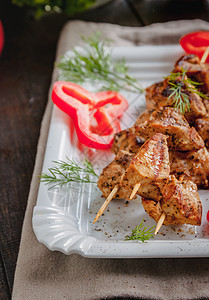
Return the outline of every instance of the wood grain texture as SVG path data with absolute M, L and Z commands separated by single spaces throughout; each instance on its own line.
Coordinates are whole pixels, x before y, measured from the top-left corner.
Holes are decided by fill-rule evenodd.
M 173 20 L 190 19 L 201 19 L 209 21 L 209 2 L 206 0 L 183 0 L 179 1 L 173 0 L 162 0 L 158 1 L 154 0 L 128 0 L 128 2 L 137 15 L 139 19 L 143 24 L 148 25 L 153 23 L 164 22 Z
M 5 275 L 5 270 L 1 254 L 0 252 L 0 299 L 4 300 L 5 299 L 10 299 L 11 295 L 7 282 L 6 273 Z
M 4 50 L 0 59 L 0 100 L 1 104 L 0 109 L 0 185 L 0 251 L 1 255 L 0 264 L 0 299 L 6 300 L 10 298 L 19 246 L 22 226 L 33 169 L 35 161 L 36 151 L 41 123 L 48 97 L 48 93 L 55 56 L 57 42 L 61 28 L 68 19 L 66 16 L 51 14 L 42 18 L 41 20 L 34 20 L 29 10 L 13 6 L 10 1 L 5 1 L 1 18 L 5 29 L 5 45 Z M 139 26 L 140 23 L 129 8 L 125 1 L 114 1 L 109 4 L 97 9 L 75 17 L 88 21 L 94 21 L 114 23 L 125 25 Z

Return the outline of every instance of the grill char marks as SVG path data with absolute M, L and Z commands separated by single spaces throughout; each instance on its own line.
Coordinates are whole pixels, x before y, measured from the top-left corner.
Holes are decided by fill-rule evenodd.
M 161 189 L 169 175 L 170 171 L 169 159 L 167 143 L 167 137 L 162 134 L 158 133 L 148 140 L 140 149 L 130 164 L 126 171 L 121 184 L 122 187 L 127 190 L 132 191 L 135 185 L 139 183 L 141 184 L 138 190 L 138 194 L 144 197 L 148 197 L 157 201 L 161 198 Z
M 164 187 L 162 191 L 162 197 L 161 201 L 157 202 L 147 199 L 143 198 L 142 203 L 145 210 L 149 215 L 152 218 L 157 222 L 158 222 L 163 212 L 167 214 L 163 225 L 177 225 L 188 224 L 200 226 L 202 217 L 202 207 L 197 190 L 197 186 L 192 182 L 188 180 L 183 182 L 178 181 L 174 176 L 170 176 L 168 181 Z
M 162 82 L 156 83 L 152 85 L 146 89 L 146 108 L 149 110 L 158 110 L 163 108 L 164 107 L 174 107 L 174 96 L 173 96 L 169 98 L 171 89 L 172 87 L 169 83 L 168 79 L 167 78 Z M 182 89 L 181 87 L 182 92 L 188 95 L 190 104 L 190 111 L 186 112 L 185 116 L 187 120 L 189 123 L 193 123 L 196 118 L 198 118 L 203 117 L 206 113 L 205 107 L 200 96 L 198 94 L 191 92 L 187 89 L 185 85 L 182 85 Z M 180 75 L 178 80 L 176 80 L 176 83 L 181 80 L 181 76 Z M 193 87 L 192 84 L 191 87 Z
M 180 151 L 190 151 L 197 150 L 204 147 L 204 141 L 194 128 L 190 126 L 184 116 L 180 114 L 174 109 L 170 107 L 166 107 L 165 109 L 159 110 L 154 111 L 150 114 L 148 119 L 144 123 L 136 125 L 115 135 L 115 136 L 112 148 L 113 152 L 116 153 L 120 150 L 128 151 L 132 153 L 136 153 L 139 148 L 139 140 L 142 146 L 144 141 L 151 137 L 157 133 L 161 133 L 168 136 L 168 143 L 169 149 L 174 149 Z
M 120 151 L 116 156 L 114 160 L 107 166 L 105 167 L 99 177 L 97 184 L 99 188 L 102 192 L 105 198 L 107 198 L 115 186 L 120 183 L 121 178 L 125 171 L 128 167 L 132 160 L 134 156 L 134 155 L 129 153 L 129 152 L 124 151 Z M 120 188 L 114 198 L 123 198 L 128 199 L 130 195 L 128 191 L 121 189 Z

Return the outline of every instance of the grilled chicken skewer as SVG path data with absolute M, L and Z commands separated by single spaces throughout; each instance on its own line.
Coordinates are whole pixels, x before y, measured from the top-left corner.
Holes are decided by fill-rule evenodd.
M 200 136 L 197 132 L 194 127 L 191 127 L 183 115 L 179 114 L 174 108 L 167 107 L 162 110 L 156 110 L 151 114 L 147 123 L 136 126 L 135 129 L 136 134 L 145 138 L 148 138 L 158 132 L 168 135 L 168 145 L 170 149 L 174 149 L 180 151 L 186 151 L 197 150 L 204 147 L 204 142 Z
M 209 54 L 209 48 L 208 46 L 205 50 L 205 52 L 204 52 L 202 57 L 200 61 L 201 64 L 205 63 L 206 60 Z
M 167 144 L 167 137 L 161 133 L 157 133 L 152 137 L 145 142 L 131 162 L 129 166 L 126 170 L 122 180 L 120 186 L 126 190 L 131 192 L 132 197 L 132 191 L 137 190 L 137 194 L 143 197 L 150 198 L 159 201 L 161 198 L 161 186 L 164 185 L 170 173 L 170 169 L 168 149 Z
M 174 96 L 170 97 L 172 93 L 171 87 L 172 89 L 172 87 L 169 83 L 169 79 L 165 78 L 163 82 L 156 83 L 152 85 L 146 89 L 146 106 L 148 110 L 158 109 L 162 109 L 164 107 L 173 107 L 174 105 Z M 194 123 L 195 119 L 203 117 L 206 113 L 206 110 L 201 97 L 197 94 L 188 90 L 184 85 L 182 82 L 182 89 L 181 87 L 182 92 L 183 92 L 188 95 L 190 104 L 190 110 L 185 113 L 186 120 L 190 123 Z M 183 78 L 179 75 L 179 79 L 176 79 L 175 83 L 178 83 Z M 185 78 L 186 80 L 186 75 Z
M 205 61 L 200 60 L 198 56 L 190 54 L 191 55 L 185 55 L 183 56 L 176 62 L 174 72 L 181 72 L 182 68 L 187 71 L 187 76 L 192 79 L 200 83 L 204 83 L 199 86 L 200 90 L 205 93 L 208 93 L 209 89 L 209 64 L 204 62 Z
M 209 185 L 209 154 L 206 148 L 205 147 L 197 151 L 182 152 L 174 151 L 169 151 L 171 174 L 175 175 L 178 179 L 183 178 L 186 180 L 190 180 L 196 184 L 200 188 L 207 188 Z
M 209 46 L 205 51 L 205 52 L 201 60 L 200 60 L 198 56 L 194 55 L 186 55 L 181 57 L 176 63 L 175 68 L 175 72 L 180 72 L 182 68 L 187 71 L 187 76 L 193 80 L 194 80 L 200 83 L 199 87 L 198 88 L 200 91 L 204 93 L 208 96 L 209 92 L 209 64 L 205 62 L 207 54 L 208 56 Z M 204 105 L 206 110 L 206 114 L 204 114 L 204 116 L 199 117 L 194 120 L 194 125 L 196 129 L 200 135 L 203 139 L 207 148 L 209 148 L 209 100 L 207 99 L 202 99 L 202 101 Z
M 164 181 L 168 178 L 170 171 L 168 149 L 166 140 L 167 138 L 162 134 L 158 133 L 144 143 L 135 156 L 127 152 L 121 151 L 119 153 L 111 163 L 104 169 L 99 178 L 98 182 L 98 186 L 103 193 L 103 195 L 107 198 L 106 200 L 100 209 L 94 221 L 94 224 L 104 211 L 110 201 L 114 198 L 122 198 L 128 200 L 131 198 L 135 197 L 136 192 L 141 196 L 148 197 L 157 201 L 161 198 L 160 186 L 164 185 Z M 111 192 L 115 189 L 114 193 Z M 111 197 L 107 197 L 110 195 L 111 193 Z M 134 194 L 132 193 L 134 189 Z
M 100 209 L 94 221 L 98 219 L 113 198 L 119 198 L 130 199 L 134 198 L 137 194 L 143 197 L 143 205 L 146 211 L 158 222 L 155 233 L 156 234 L 159 230 L 162 224 L 189 224 L 200 225 L 201 221 L 201 203 L 198 196 L 196 184 L 187 179 L 192 179 L 200 186 L 208 187 L 209 183 L 209 155 L 204 145 L 204 141 L 193 127 L 190 127 L 189 123 L 194 125 L 201 133 L 201 120 L 204 119 L 205 124 L 209 123 L 209 116 L 207 117 L 209 110 L 209 101 L 201 98 L 198 94 L 188 91 L 180 77 L 175 80 L 182 82 L 182 91 L 188 95 L 190 103 L 190 110 L 186 114 L 186 119 L 173 108 L 173 98 L 169 97 L 172 93 L 168 78 L 161 82 L 148 87 L 146 91 L 147 110 L 138 118 L 134 126 L 117 134 L 115 137 L 112 150 L 117 154 L 115 160 L 105 168 L 99 178 L 98 185 L 107 199 Z M 204 79 L 205 85 L 209 87 L 209 67 L 207 68 L 199 61 L 194 57 L 189 60 L 185 57 L 177 62 L 175 71 L 181 72 L 183 63 L 184 69 L 188 70 L 188 76 L 195 73 L 198 65 L 205 73 Z M 175 174 L 180 180 L 180 181 L 173 175 L 169 177 L 169 173 L 170 169 L 169 164 L 167 144 L 165 135 L 168 136 L 168 142 L 171 159 L 171 174 Z M 161 167 L 157 170 L 160 161 L 164 167 L 164 174 Z
M 176 225 L 189 224 L 199 226 L 201 225 L 202 211 L 202 207 L 197 190 L 197 186 L 192 182 L 188 180 L 184 181 L 178 181 L 173 175 L 169 177 L 169 179 L 167 183 L 164 187 L 162 191 L 162 199 L 158 202 L 151 200 L 146 199 L 142 198 L 142 203 L 146 212 L 148 213 L 150 217 L 154 219 L 158 223 L 160 219 L 162 222 L 162 214 L 164 219 L 162 223 L 165 225 Z M 159 231 L 160 227 L 156 227 L 156 231 L 155 234 Z
M 178 178 L 183 177 L 192 181 L 200 187 L 209 187 L 209 154 L 207 150 L 204 146 L 204 142 L 194 128 L 191 128 L 185 118 L 172 108 L 166 108 L 163 110 L 153 112 L 146 123 L 145 122 L 141 125 L 133 127 L 115 135 L 114 141 L 112 149 L 115 153 L 119 149 L 123 149 L 135 153 L 138 145 L 143 143 L 146 137 L 152 136 L 154 130 L 161 132 L 166 133 L 168 137 L 169 154 L 171 175 L 172 174 Z
M 122 131 L 115 135 L 115 136 L 112 148 L 113 152 L 116 153 L 120 150 L 124 150 L 128 151 L 132 153 L 136 153 L 139 145 L 142 145 L 146 139 L 152 137 L 155 133 L 160 133 L 164 134 L 168 136 L 168 143 L 169 149 L 174 149 L 180 151 L 186 151 L 197 150 L 204 147 L 204 142 L 200 136 L 195 129 L 196 128 L 191 127 L 183 115 L 179 114 L 175 109 L 170 107 L 167 107 L 162 110 L 157 110 L 153 111 L 147 120 L 143 123 L 132 127 L 126 130 Z

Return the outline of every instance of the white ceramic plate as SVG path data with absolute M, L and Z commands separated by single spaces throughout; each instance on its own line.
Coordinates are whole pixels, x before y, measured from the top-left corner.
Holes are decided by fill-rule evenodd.
M 152 226 L 156 223 L 145 213 L 141 203 L 140 197 L 126 205 L 124 200 L 116 200 L 112 201 L 102 217 L 93 225 L 93 221 L 103 201 L 100 191 L 95 184 L 78 184 L 73 183 L 62 189 L 49 190 L 47 186 L 41 183 L 33 216 L 33 228 L 38 241 L 44 244 L 52 251 L 57 250 L 67 254 L 77 253 L 86 257 L 130 258 L 143 257 L 209 257 L 209 226 L 206 220 L 206 213 L 209 208 L 209 193 L 206 189 L 199 191 L 203 206 L 202 227 L 188 226 L 162 226 L 160 233 L 154 238 L 145 243 L 134 241 L 125 241 L 125 235 L 131 234 L 131 230 L 144 219 L 147 226 Z M 110 151 L 100 151 L 88 148 L 79 144 L 72 122 L 68 116 L 54 106 L 52 115 L 43 168 L 43 172 L 47 172 L 48 168 L 53 166 L 52 160 L 65 160 L 66 156 L 82 162 L 86 156 L 91 161 L 98 173 L 114 158 Z M 113 58 L 118 59 L 124 57 L 129 67 L 130 74 L 135 76 L 145 87 L 160 80 L 171 72 L 175 62 L 182 54 L 180 47 L 176 45 L 162 46 L 118 47 L 113 48 Z M 133 125 L 138 115 L 144 110 L 145 104 L 144 96 L 139 96 L 133 93 L 124 91 L 120 92 L 127 98 L 130 104 L 129 109 L 121 119 L 122 129 Z

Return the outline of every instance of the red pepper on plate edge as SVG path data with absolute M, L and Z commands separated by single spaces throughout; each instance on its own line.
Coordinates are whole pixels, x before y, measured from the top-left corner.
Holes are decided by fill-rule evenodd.
M 206 49 L 209 45 L 209 31 L 195 31 L 197 32 L 192 32 L 183 36 L 180 40 L 180 44 L 185 51 L 190 54 L 196 54 L 200 59 L 204 53 Z M 207 62 L 209 62 L 209 56 L 206 61 Z
M 66 113 L 73 119 L 79 141 L 89 147 L 99 149 L 106 149 L 110 148 L 113 140 L 114 134 L 121 130 L 118 118 L 120 118 L 124 112 L 128 107 L 128 102 L 124 97 L 117 92 L 113 91 L 104 91 L 93 94 L 89 92 L 80 86 L 74 83 L 63 81 L 58 81 L 54 83 L 52 93 L 52 100 L 60 109 Z

